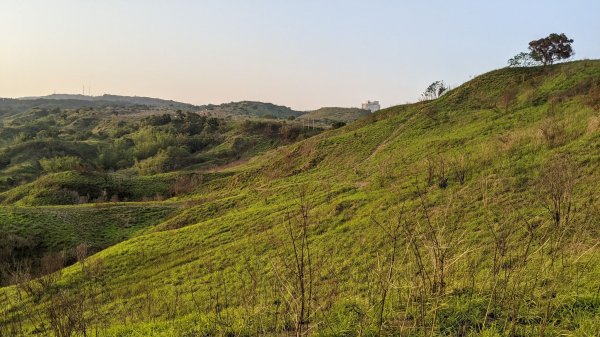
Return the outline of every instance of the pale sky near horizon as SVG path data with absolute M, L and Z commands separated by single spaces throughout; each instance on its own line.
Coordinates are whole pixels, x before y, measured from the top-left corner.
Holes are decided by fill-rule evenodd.
M 416 100 L 429 83 L 439 79 L 455 86 L 478 74 L 505 66 L 508 58 L 527 49 L 528 42 L 554 32 L 563 33 L 574 39 L 575 59 L 600 58 L 600 0 L 549 1 L 448 1 L 436 0 L 424 1 L 260 0 L 153 1 L 81 0 L 0 0 L 0 98 L 45 95 L 53 93 L 81 93 L 83 84 L 95 95 L 110 94 L 148 96 L 201 104 L 254 100 L 286 105 L 298 110 L 307 110 L 325 106 L 358 106 L 365 100 L 379 100 L 384 107 Z

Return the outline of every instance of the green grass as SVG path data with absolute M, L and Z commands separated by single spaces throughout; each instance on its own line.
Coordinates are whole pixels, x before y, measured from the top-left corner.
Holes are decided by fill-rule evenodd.
M 178 208 L 178 204 L 156 203 L 138 203 L 136 204 L 105 204 L 74 206 L 18 207 L 10 206 L 0 207 L 0 224 L 2 232 L 25 237 L 43 239 L 43 248 L 47 250 L 58 251 L 71 248 L 81 243 L 87 243 L 92 247 L 99 250 L 133 236 L 165 219 Z
M 297 214 L 300 190 L 304 190 L 311 206 L 309 237 L 315 280 L 310 325 L 313 336 L 377 336 L 382 288 L 387 284 L 390 288 L 384 311 L 383 334 L 394 336 L 452 336 L 557 335 L 594 336 L 599 330 L 600 290 L 600 200 L 597 196 L 600 178 L 600 129 L 589 128 L 589 122 L 600 114 L 589 102 L 592 87 L 600 80 L 600 61 L 580 61 L 542 68 L 502 69 L 480 76 L 434 101 L 390 108 L 366 117 L 340 129 L 328 131 L 292 145 L 268 151 L 239 166 L 226 169 L 223 175 L 201 186 L 198 191 L 179 199 L 186 206 L 161 223 L 92 256 L 88 263 L 102 263 L 101 273 L 91 279 L 79 264 L 64 269 L 52 294 L 83 295 L 84 303 L 96 303 L 97 311 L 87 310 L 82 319 L 106 336 L 283 336 L 293 328 L 293 303 L 297 296 L 292 270 L 285 266 L 293 264 L 292 249 L 285 223 L 286 214 Z M 575 170 L 573 217 L 559 249 L 550 248 L 556 231 L 543 202 L 543 174 L 556 158 L 564 158 Z M 427 274 L 434 273 L 425 216 L 416 186 L 424 193 L 429 217 L 447 255 L 445 292 L 435 294 L 419 283 L 419 270 L 408 235 L 414 232 Z M 15 287 L 0 289 L 0 321 L 10 328 L 36 310 L 43 313 L 58 295 L 20 298 Z M 384 282 L 391 250 L 389 238 L 377 224 L 393 225 L 401 213 L 408 230 L 399 237 L 399 251 L 389 284 Z M 501 276 L 493 277 L 494 240 L 489 227 L 507 235 L 507 255 L 500 258 Z M 429 159 L 448 173 L 448 187 L 425 184 Z M 551 147 L 539 131 L 548 120 L 558 126 L 558 142 Z M 40 320 L 22 323 L 26 334 L 49 322 L 43 314 Z M 464 184 L 454 175 L 459 168 L 465 171 Z M 529 251 L 527 225 L 533 227 Z M 529 252 L 527 262 L 519 262 L 523 252 Z
M 161 200 L 184 194 L 197 187 L 207 183 L 222 176 L 224 174 L 212 173 L 200 173 L 193 171 L 183 171 L 158 174 L 148 176 L 126 175 L 128 174 L 67 171 L 45 175 L 31 183 L 21 185 L 6 192 L 0 193 L 0 202 L 5 205 L 31 206 L 50 205 L 61 205 L 115 201 L 138 201 Z M 196 178 L 197 182 L 193 186 L 188 180 Z M 184 184 L 177 190 L 177 183 Z
M 181 206 L 177 204 L 159 203 L 138 203 L 120 204 L 104 204 L 73 206 L 54 206 L 34 207 L 0 206 L 0 235 L 2 267 L 0 271 L 0 283 L 10 282 L 12 271 L 27 265 L 35 276 L 40 270 L 40 260 L 47 254 L 60 253 L 64 255 L 66 263 L 70 264 L 74 262 L 76 257 L 75 249 L 78 245 L 85 244 L 89 253 L 94 253 L 117 243 L 141 234 L 171 216 Z

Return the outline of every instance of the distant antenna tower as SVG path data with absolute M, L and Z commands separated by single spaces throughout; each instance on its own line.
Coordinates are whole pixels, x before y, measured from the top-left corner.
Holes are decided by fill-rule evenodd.
M 85 96 L 85 85 L 83 85 L 82 95 Z

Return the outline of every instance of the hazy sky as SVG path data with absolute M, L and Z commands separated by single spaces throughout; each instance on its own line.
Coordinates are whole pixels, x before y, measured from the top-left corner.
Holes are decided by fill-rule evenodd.
M 84 84 L 96 95 L 106 93 L 158 97 L 199 104 L 249 100 L 267 101 L 300 109 L 311 109 L 323 106 L 358 106 L 366 99 L 381 100 L 383 107 L 416 100 L 426 86 L 434 80 L 444 80 L 451 85 L 458 85 L 473 76 L 505 65 L 508 58 L 526 49 L 529 41 L 556 32 L 563 32 L 575 40 L 576 58 L 600 58 L 600 0 L 494 1 L 411 1 L 243 0 L 185 1 L 83 0 L 63 1 L 0 0 L 0 97 L 15 97 L 55 93 L 80 93 Z

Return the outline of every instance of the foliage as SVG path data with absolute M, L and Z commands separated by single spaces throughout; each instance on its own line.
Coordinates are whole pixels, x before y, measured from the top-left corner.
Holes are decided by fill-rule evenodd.
M 436 81 L 432 83 L 427 87 L 427 88 L 422 94 L 421 96 L 423 100 L 430 100 L 439 98 L 442 95 L 448 90 L 448 88 L 444 83 L 443 81 Z
M 508 63 L 509 67 L 527 67 L 537 65 L 537 61 L 533 58 L 531 53 L 522 52 L 517 54 L 513 57 L 508 60 Z
M 557 61 L 570 58 L 574 53 L 571 45 L 574 41 L 573 39 L 569 39 L 564 33 L 559 34 L 553 33 L 546 37 L 532 41 L 529 44 L 531 58 L 541 63 L 545 66 L 553 63 Z
M 39 160 L 39 164 L 45 172 L 57 172 L 73 170 L 80 169 L 82 164 L 81 165 L 81 160 L 79 157 L 71 156 L 65 156 L 63 157 L 43 158 Z

